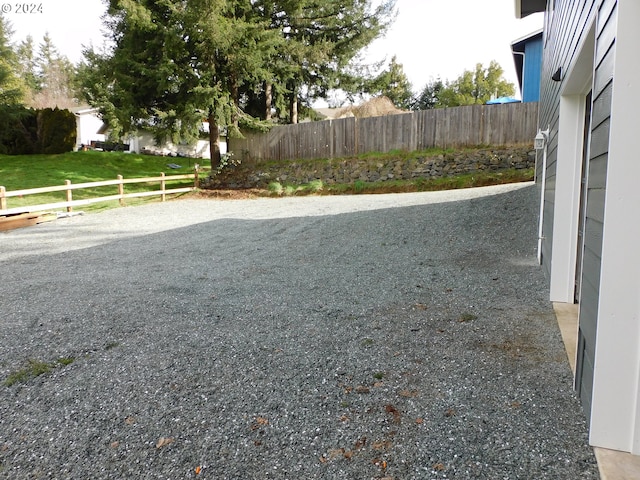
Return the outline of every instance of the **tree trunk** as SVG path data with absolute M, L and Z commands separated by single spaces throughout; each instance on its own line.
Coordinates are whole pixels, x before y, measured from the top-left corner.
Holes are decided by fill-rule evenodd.
M 208 116 L 209 128 L 210 154 L 211 160 L 211 172 L 213 175 L 220 164 L 221 156 L 220 152 L 219 135 L 219 128 L 215 117 L 211 111 Z
M 298 124 L 298 107 L 297 94 L 297 90 L 294 86 L 290 94 L 290 124 Z
M 272 98 L 272 83 L 268 82 L 265 82 L 265 120 L 269 121 L 270 119 L 271 121 Z
M 239 103 L 239 88 L 237 76 L 233 73 L 231 83 L 231 95 L 234 107 L 234 111 L 232 113 L 232 125 L 237 129 L 239 126 L 238 121 L 239 121 L 238 117 Z

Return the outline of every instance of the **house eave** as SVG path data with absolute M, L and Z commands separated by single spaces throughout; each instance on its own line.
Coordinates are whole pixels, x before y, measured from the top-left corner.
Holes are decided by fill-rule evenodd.
M 515 0 L 515 14 L 516 18 L 520 19 L 532 14 L 541 12 L 545 12 L 547 0 Z

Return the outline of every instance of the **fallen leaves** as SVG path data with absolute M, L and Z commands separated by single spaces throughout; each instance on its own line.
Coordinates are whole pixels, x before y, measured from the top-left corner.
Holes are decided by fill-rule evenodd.
M 362 449 L 366 446 L 367 438 L 368 437 L 364 436 L 359 439 L 356 442 L 354 446 L 355 449 L 358 450 Z
M 444 416 L 449 418 L 455 416 L 457 412 L 456 411 L 455 409 L 451 408 L 450 408 L 445 411 Z
M 132 425 L 136 423 L 136 421 L 135 417 L 131 416 L 129 416 L 125 418 L 124 423 L 128 425 Z
M 200 474 L 202 470 L 201 466 L 196 466 L 198 467 L 195 467 L 194 471 L 196 475 L 199 475 Z
M 380 451 L 388 450 L 392 447 L 392 442 L 388 440 L 384 440 L 380 441 L 377 441 L 372 444 L 372 448 L 375 450 Z
M 267 426 L 269 424 L 269 420 L 263 417 L 259 416 L 255 418 L 255 423 L 251 426 L 251 430 L 256 430 L 263 427 Z
M 380 468 L 380 469 L 385 470 L 387 469 L 387 463 L 385 460 L 377 459 L 379 458 L 374 458 L 372 461 L 372 463 Z
M 416 390 L 409 390 L 405 389 L 400 391 L 399 394 L 401 397 L 410 398 L 417 397 L 418 393 Z
M 328 450 L 326 454 L 322 455 L 318 460 L 322 463 L 327 463 L 331 461 L 339 458 L 343 458 L 347 460 L 351 460 L 355 456 L 358 451 L 365 449 L 367 438 L 366 436 L 361 436 L 355 443 L 352 450 L 341 448 L 332 449 Z
M 393 415 L 393 422 L 396 423 L 400 423 L 400 420 L 401 414 L 393 405 L 389 404 L 385 406 L 385 411 Z
M 360 385 L 354 390 L 359 394 L 363 394 L 370 393 L 370 389 L 368 387 L 361 385 Z
M 159 449 L 168 445 L 174 442 L 175 440 L 174 438 L 170 437 L 160 437 L 157 442 L 156 444 L 156 448 Z

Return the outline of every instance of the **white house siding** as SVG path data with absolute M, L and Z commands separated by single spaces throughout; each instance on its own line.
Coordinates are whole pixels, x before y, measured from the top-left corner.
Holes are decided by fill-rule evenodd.
M 103 125 L 103 121 L 97 116 L 97 109 L 84 109 L 75 111 L 77 129 L 76 146 L 79 147 L 82 145 L 89 145 L 93 141 L 105 141 L 105 135 L 97 133 Z
M 593 445 L 640 454 L 640 267 L 640 250 L 636 246 L 640 231 L 639 213 L 640 193 L 637 183 L 640 173 L 637 142 L 640 72 L 636 59 L 640 43 L 640 3 L 636 0 L 555 0 L 555 8 L 545 15 L 544 53 L 540 110 L 540 128 L 550 128 L 543 208 L 542 264 L 550 279 L 550 295 L 552 301 L 573 302 L 576 269 L 579 274 L 579 323 L 576 386 L 590 423 L 590 440 Z M 583 242 L 579 241 L 583 141 L 585 119 L 590 122 L 586 129 L 586 177 L 584 189 Z M 562 66 L 562 79 L 558 83 L 550 78 Z M 590 91 L 591 104 L 584 103 Z
M 605 87 L 602 92 L 610 95 L 609 142 L 603 217 L 604 227 L 602 238 L 601 271 L 598 311 L 598 320 L 592 411 L 591 442 L 596 445 L 640 454 L 640 404 L 639 399 L 640 357 L 640 251 L 637 244 L 640 233 L 640 190 L 638 186 L 640 167 L 638 160 L 638 124 L 640 73 L 637 57 L 640 46 L 640 3 L 636 0 L 604 1 L 600 11 L 602 26 L 599 30 L 599 42 L 612 45 L 596 57 L 603 75 L 596 74 L 596 83 Z M 612 34 L 608 22 L 615 26 Z
M 149 152 L 160 155 L 178 155 L 187 157 L 196 158 L 210 159 L 209 140 L 198 140 L 195 145 L 175 145 L 169 142 L 159 146 L 156 145 L 152 135 L 147 132 L 143 132 L 128 138 L 126 142 L 130 145 L 129 150 L 136 153 Z M 221 140 L 220 145 L 221 154 L 227 153 L 227 143 Z

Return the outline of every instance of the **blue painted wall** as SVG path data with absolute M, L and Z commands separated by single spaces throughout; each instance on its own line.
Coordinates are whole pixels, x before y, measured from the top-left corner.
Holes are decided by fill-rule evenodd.
M 523 102 L 535 102 L 539 101 L 543 45 L 541 36 L 534 38 L 525 42 L 525 56 L 522 91 L 522 98 Z

